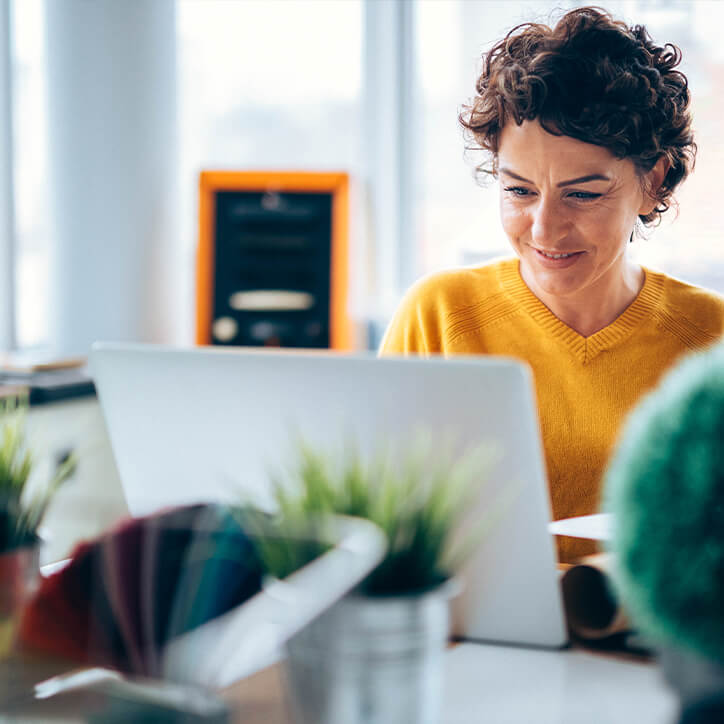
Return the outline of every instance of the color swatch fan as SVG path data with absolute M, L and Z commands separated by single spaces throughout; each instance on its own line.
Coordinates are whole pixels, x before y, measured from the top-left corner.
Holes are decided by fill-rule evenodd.
M 324 543 L 330 545 L 329 551 L 283 580 L 263 583 L 263 572 L 249 528 L 249 519 L 241 512 L 221 505 L 193 505 L 131 520 L 93 541 L 77 547 L 68 566 L 46 578 L 26 610 L 20 628 L 20 645 L 85 665 L 109 667 L 128 674 L 158 677 L 222 688 L 278 659 L 285 641 L 361 581 L 381 559 L 386 546 L 382 532 L 368 521 L 333 517 L 325 527 Z M 260 521 L 255 518 L 254 531 L 260 532 Z

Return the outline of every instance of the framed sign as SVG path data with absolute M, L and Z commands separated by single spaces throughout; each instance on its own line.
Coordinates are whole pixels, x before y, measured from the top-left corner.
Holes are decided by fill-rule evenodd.
M 198 344 L 241 345 L 348 349 L 352 347 L 351 325 L 347 313 L 348 281 L 348 175 L 343 173 L 263 171 L 203 171 L 200 175 L 199 235 L 197 266 L 196 339 Z

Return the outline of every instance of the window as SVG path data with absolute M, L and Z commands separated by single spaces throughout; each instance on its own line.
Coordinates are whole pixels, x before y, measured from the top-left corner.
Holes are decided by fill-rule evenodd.
M 49 264 L 51 243 L 45 182 L 47 175 L 45 88 L 44 25 L 43 0 L 15 0 L 12 4 L 11 34 L 13 134 L 15 217 L 16 234 L 15 243 L 15 282 L 16 344 L 19 348 L 33 347 L 44 343 L 48 338 Z
M 358 167 L 361 121 L 361 100 L 362 4 L 359 0 L 287 2 L 256 0 L 233 2 L 226 0 L 179 0 L 177 5 L 181 196 L 183 241 L 190 260 L 197 240 L 198 172 L 205 168 L 308 170 L 342 170 L 354 174 Z M 194 298 L 191 285 L 187 297 Z
M 353 198 L 352 232 L 356 243 L 352 277 L 357 311 L 385 320 L 409 281 L 408 277 L 450 265 L 476 263 L 509 251 L 498 220 L 496 187 L 480 188 L 472 177 L 472 157 L 466 161 L 456 113 L 472 92 L 481 53 L 514 24 L 530 19 L 549 20 L 552 4 L 546 0 L 415 0 L 409 4 L 383 0 L 176 0 L 179 224 L 179 327 L 192 336 L 194 252 L 197 232 L 197 178 L 202 167 L 346 170 L 362 182 L 364 195 Z M 677 43 L 685 54 L 682 68 L 690 79 L 699 152 L 696 170 L 679 191 L 680 214 L 669 212 L 649 240 L 637 239 L 632 250 L 643 261 L 674 275 L 724 292 L 724 248 L 720 243 L 717 175 L 723 159 L 719 127 L 724 108 L 724 52 L 715 31 L 724 22 L 724 3 L 715 1 L 615 0 L 605 4 L 615 15 L 646 24 L 657 40 Z M 16 300 L 17 345 L 28 348 L 48 341 L 52 223 L 48 216 L 44 35 L 44 0 L 12 0 Z M 565 9 L 580 3 L 560 2 L 556 6 Z
M 421 126 L 423 166 L 422 181 L 414 201 L 421 229 L 418 251 L 423 272 L 450 265 L 476 263 L 510 251 L 498 220 L 498 186 L 478 187 L 472 176 L 472 157 L 464 163 L 462 134 L 456 119 L 460 105 L 472 95 L 482 53 L 516 23 L 532 20 L 548 22 L 552 3 L 457 0 L 442 2 L 418 0 L 416 30 L 420 105 L 413 116 Z M 721 243 L 719 184 L 717 178 L 724 161 L 724 149 L 721 143 L 721 118 L 724 113 L 724 52 L 717 32 L 724 19 L 724 4 L 715 1 L 677 2 L 662 0 L 633 0 L 603 3 L 613 14 L 630 22 L 645 24 L 657 42 L 673 42 L 681 48 L 684 57 L 681 68 L 690 81 L 695 129 L 699 151 L 695 172 L 687 179 L 677 194 L 680 204 L 678 219 L 673 208 L 665 214 L 661 226 L 650 233 L 650 239 L 636 239 L 632 249 L 638 260 L 682 279 L 724 292 L 724 247 Z M 584 3 L 558 3 L 564 10 Z
M 174 245 L 182 254 L 178 266 L 187 306 L 178 310 L 183 326 L 192 338 L 194 250 L 197 236 L 198 172 L 203 168 L 257 168 L 357 170 L 360 151 L 362 0 L 285 2 L 280 0 L 176 0 L 179 151 L 180 242 Z M 44 0 L 14 0 L 12 26 L 14 145 L 14 176 L 16 207 L 16 275 L 17 347 L 26 348 L 47 344 L 53 238 L 47 209 L 46 74 L 44 51 Z

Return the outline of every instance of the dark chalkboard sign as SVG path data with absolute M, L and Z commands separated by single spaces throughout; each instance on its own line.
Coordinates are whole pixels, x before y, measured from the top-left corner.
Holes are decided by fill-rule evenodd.
M 200 178 L 200 228 L 197 275 L 197 344 L 208 344 L 348 349 L 351 345 L 351 330 L 346 312 L 347 296 L 348 177 L 344 173 L 203 171 Z

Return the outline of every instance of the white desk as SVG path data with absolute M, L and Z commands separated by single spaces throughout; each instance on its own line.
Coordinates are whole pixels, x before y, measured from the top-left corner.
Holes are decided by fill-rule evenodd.
M 444 696 L 442 724 L 477 724 L 484 721 L 493 724 L 620 724 L 624 722 L 639 724 L 670 724 L 676 720 L 677 704 L 674 695 L 666 688 L 657 665 L 625 661 L 611 656 L 576 649 L 553 652 L 498 646 L 462 644 L 448 651 L 446 688 Z
M 661 681 L 658 668 L 652 664 L 635 663 L 578 649 L 554 652 L 478 644 L 460 644 L 447 652 L 446 680 L 441 724 L 660 724 L 672 724 L 676 716 L 677 706 L 674 697 Z M 275 665 L 229 687 L 224 693 L 233 710 L 232 722 L 247 724 L 291 724 L 284 698 L 283 675 L 280 666 Z M 5 722 L 63 721 L 67 723 L 85 721 L 71 698 L 67 700 L 26 701 L 0 718 Z M 0 684 L 4 678 L 16 696 L 23 690 L 31 690 L 33 682 L 59 672 L 40 664 L 32 667 L 21 661 L 0 662 Z
M 663 684 L 657 667 L 575 649 L 557 652 L 462 643 L 448 652 L 446 685 L 444 695 L 442 724 L 509 724 L 596 724 L 630 722 L 637 724 L 668 724 L 675 721 L 677 706 L 672 694 Z M 75 447 L 81 457 L 78 480 L 71 482 L 59 493 L 49 513 L 49 526 L 56 534 L 54 541 L 57 555 L 65 554 L 71 535 L 93 535 L 126 510 L 96 399 L 40 407 L 30 413 L 31 430 L 44 444 L 40 448 L 54 452 L 66 447 Z M 238 722 L 272 724 L 288 722 L 278 668 L 274 667 L 232 687 L 229 698 L 241 705 Z M 37 721 L 31 714 L 18 712 L 9 721 Z M 66 718 L 59 712 L 62 721 L 83 721 L 72 717 Z

